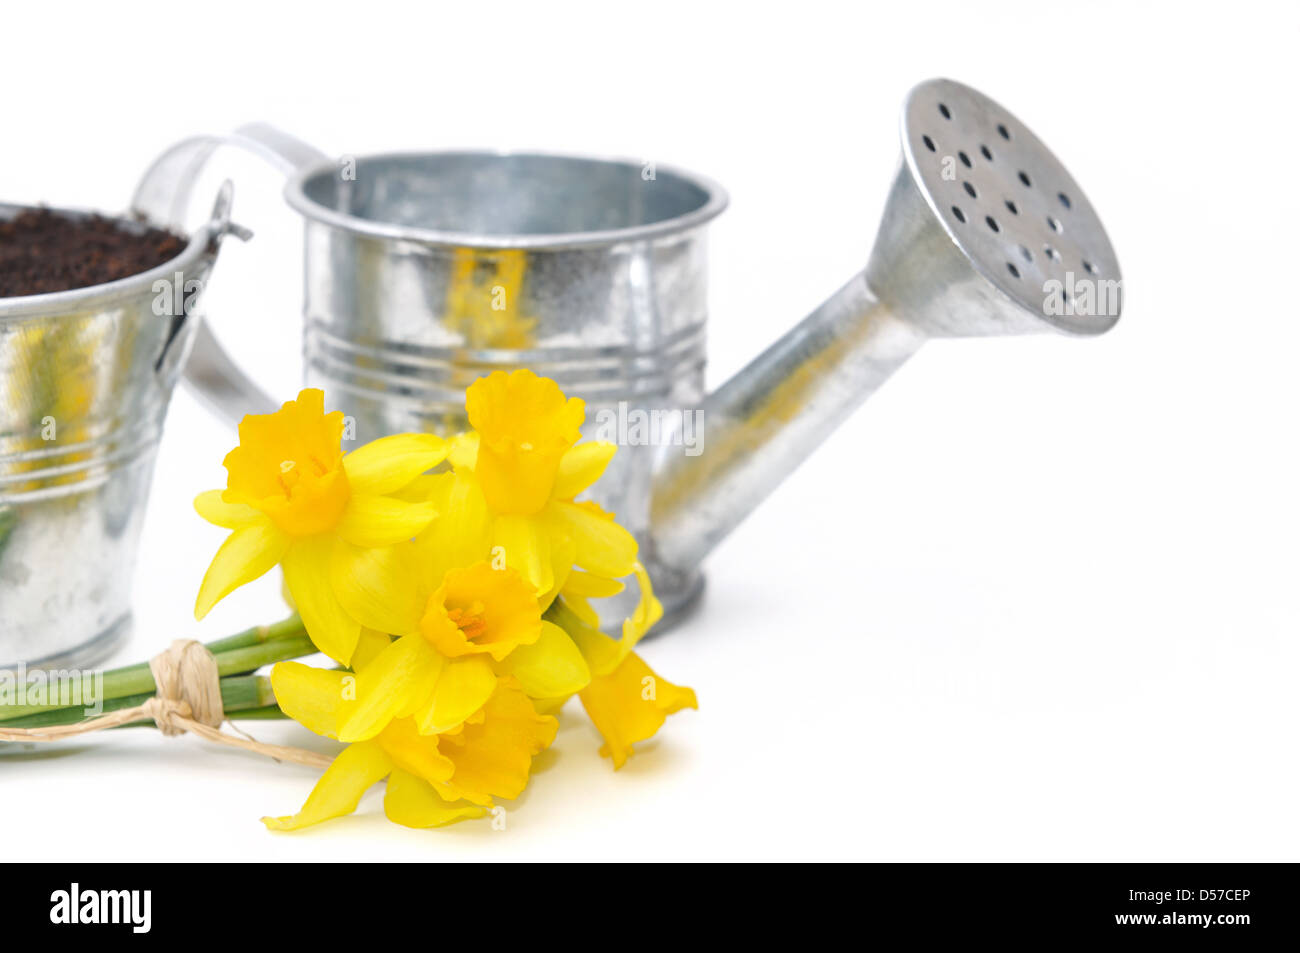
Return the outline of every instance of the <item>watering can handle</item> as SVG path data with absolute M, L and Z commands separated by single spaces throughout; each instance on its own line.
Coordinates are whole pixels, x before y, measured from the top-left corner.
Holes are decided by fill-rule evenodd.
M 138 184 L 131 204 L 132 211 L 160 226 L 187 231 L 185 221 L 193 189 L 206 162 L 218 148 L 233 145 L 260 156 L 287 176 L 302 168 L 322 161 L 327 157 L 317 149 L 269 125 L 256 123 L 240 127 L 233 134 L 196 136 L 176 143 L 154 161 Z M 185 369 L 185 379 L 219 415 L 236 424 L 247 414 L 272 412 L 280 405 L 234 362 L 204 321 L 197 330 L 192 352 Z

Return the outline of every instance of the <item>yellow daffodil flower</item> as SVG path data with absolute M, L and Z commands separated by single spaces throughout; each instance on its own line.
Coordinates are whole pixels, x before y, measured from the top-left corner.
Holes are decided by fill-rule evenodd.
M 459 543 L 482 555 L 483 548 L 500 556 L 537 587 L 546 614 L 578 646 L 591 678 L 577 694 L 605 741 L 602 752 L 620 768 L 632 753 L 633 745 L 654 735 L 671 713 L 698 705 L 693 691 L 662 680 L 632 651 L 639 640 L 662 616 L 662 608 L 638 559 L 635 539 L 594 503 L 573 500 L 600 477 L 617 448 L 605 442 L 576 443 L 585 411 L 581 400 L 566 398 L 554 382 L 525 371 L 497 372 L 472 384 L 467 392 L 466 407 L 473 432 L 454 439 L 449 456 L 455 475 L 440 475 L 429 497 L 441 514 L 454 514 Z M 600 620 L 588 600 L 616 595 L 623 587 L 620 578 L 635 573 L 641 590 L 640 604 L 623 626 L 622 639 L 616 640 L 599 631 Z M 441 516 L 419 540 L 429 550 L 451 546 Z M 569 694 L 530 692 L 540 710 L 558 710 Z
M 517 571 L 480 560 L 462 568 L 448 568 L 446 563 L 456 550 L 449 539 L 449 546 L 428 548 L 411 543 L 372 553 L 370 558 L 356 563 L 357 574 L 338 583 L 346 610 L 367 629 L 395 635 L 357 675 L 355 698 L 342 705 L 337 732 L 340 740 L 354 742 L 373 738 L 395 719 L 410 718 L 420 734 L 445 733 L 462 723 L 490 697 L 500 676 L 513 676 L 529 696 L 550 697 L 572 694 L 587 685 L 590 676 L 582 654 L 565 632 L 553 623 L 543 621 L 535 592 Z M 457 525 L 453 518 L 440 532 L 453 533 Z
M 295 830 L 353 812 L 365 791 L 386 777 L 385 814 L 396 823 L 418 828 L 442 826 L 463 819 L 483 816 L 497 798 L 517 798 L 528 782 L 533 757 L 553 742 L 558 725 L 554 717 L 539 715 L 513 678 L 497 679 L 487 700 L 457 728 L 439 735 L 421 735 L 411 718 L 394 720 L 372 739 L 349 745 L 322 775 L 298 815 L 262 818 L 271 830 Z M 283 711 L 319 735 L 333 737 L 349 687 L 347 672 L 314 668 L 295 662 L 281 662 L 272 671 L 272 687 Z
M 499 371 L 476 381 L 467 389 L 466 410 L 473 432 L 457 439 L 450 458 L 459 475 L 471 475 L 481 496 L 483 531 L 490 550 L 502 553 L 507 564 L 520 572 L 535 588 L 545 606 L 563 586 L 573 565 L 610 580 L 630 575 L 637 560 L 637 544 L 633 536 L 593 502 L 575 503 L 574 498 L 601 477 L 617 447 L 601 440 L 578 444 L 585 412 L 583 400 L 566 397 L 555 382 L 526 370 Z M 465 500 L 474 496 L 474 487 L 449 485 Z
M 583 707 L 605 741 L 599 753 L 612 759 L 617 771 L 633 753 L 634 743 L 652 738 L 670 715 L 686 708 L 698 708 L 695 692 L 690 688 L 674 685 L 656 674 L 633 650 L 643 636 L 662 616 L 662 606 L 652 593 L 648 576 L 638 563 L 636 573 L 642 592 L 641 603 L 631 617 L 624 621 L 621 639 L 616 640 L 599 631 L 590 608 L 580 603 L 571 606 L 567 596 L 553 605 L 547 615 L 567 632 L 578 646 L 591 672 L 591 681 L 578 693 Z
M 686 708 L 698 709 L 696 695 L 691 688 L 672 684 L 658 675 L 635 653 L 629 653 L 626 658 L 608 673 L 593 677 L 591 684 L 579 694 L 583 707 L 605 741 L 599 753 L 612 759 L 615 770 L 619 769 L 633 753 L 633 743 L 646 740 L 656 734 L 668 716 Z
M 381 438 L 344 455 L 340 448 L 344 422 L 342 412 L 325 413 L 322 391 L 308 388 L 274 414 L 246 416 L 239 428 L 239 445 L 226 456 L 227 488 L 203 493 L 194 501 L 197 512 L 211 523 L 233 531 L 216 554 L 202 582 L 195 605 L 195 618 L 202 619 L 221 598 L 279 564 L 283 567 L 285 583 L 316 647 L 343 665 L 350 661 L 362 626 L 344 610 L 336 593 L 336 581 L 352 578 L 376 548 L 411 539 L 425 529 L 436 513 L 433 504 L 399 498 L 400 491 L 447 456 L 447 442 L 435 435 L 405 434 Z

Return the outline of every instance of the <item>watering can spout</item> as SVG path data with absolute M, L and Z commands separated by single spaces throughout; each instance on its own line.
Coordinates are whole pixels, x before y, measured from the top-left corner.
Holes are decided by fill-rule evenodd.
M 932 80 L 911 90 L 902 117 L 902 156 L 867 267 L 703 402 L 703 444 L 698 456 L 666 455 L 653 480 L 650 539 L 653 560 L 661 570 L 689 574 L 718 543 L 929 338 L 1017 334 L 1051 330 L 1091 336 L 1112 328 L 1119 316 L 1120 269 L 1103 227 L 1082 191 L 1047 148 L 1005 109 L 971 88 L 946 80 Z
M 655 477 L 651 508 L 651 538 L 655 561 L 682 572 L 693 568 L 880 385 L 918 349 L 925 338 L 875 297 L 863 272 L 859 273 L 800 323 L 705 400 L 703 408 L 703 442 L 699 455 L 665 455 Z

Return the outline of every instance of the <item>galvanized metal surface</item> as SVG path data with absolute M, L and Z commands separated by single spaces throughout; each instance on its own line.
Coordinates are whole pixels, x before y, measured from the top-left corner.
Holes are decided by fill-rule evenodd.
M 196 295 L 189 296 L 190 315 L 184 314 L 185 289 L 199 290 L 210 272 L 221 236 L 228 228 L 229 190 L 224 189 L 212 222 L 196 232 L 180 256 L 150 271 L 123 280 L 66 292 L 0 299 L 0 668 L 28 665 L 85 666 L 106 657 L 128 630 L 136 550 L 157 447 L 170 397 L 194 337 Z M 182 303 L 176 314 L 154 312 L 160 294 Z M 0 204 L 0 218 L 9 219 L 25 209 Z M 56 209 L 59 214 L 79 218 L 88 213 Z M 180 287 L 181 299 L 165 290 Z

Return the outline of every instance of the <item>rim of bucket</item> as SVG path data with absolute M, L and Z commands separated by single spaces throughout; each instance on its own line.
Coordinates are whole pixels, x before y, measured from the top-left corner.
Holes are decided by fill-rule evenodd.
M 727 192 L 714 180 L 667 164 L 653 162 L 656 176 L 661 173 L 674 177 L 700 190 L 706 197 L 704 203 L 684 214 L 646 224 L 608 229 L 551 233 L 486 234 L 397 224 L 364 218 L 328 208 L 308 197 L 304 190 L 305 183 L 323 172 L 337 173 L 338 159 L 325 158 L 297 171 L 285 185 L 285 201 L 306 218 L 362 235 L 389 240 L 404 240 L 428 245 L 482 249 L 518 249 L 543 250 L 613 245 L 651 240 L 684 232 L 706 223 L 724 211 L 729 203 Z M 355 157 L 356 161 L 397 160 L 437 156 L 566 160 L 622 166 L 639 176 L 647 163 L 624 158 L 540 151 L 464 149 L 460 150 L 423 150 L 374 153 Z
M 145 291 L 151 293 L 155 280 L 172 278 L 176 271 L 186 272 L 202 258 L 210 244 L 209 229 L 205 224 L 189 236 L 186 247 L 176 256 L 147 271 L 112 281 L 69 290 L 0 298 L 0 320 L 47 314 L 51 316 L 85 310 L 90 307 L 138 296 Z M 7 219 L 23 211 L 48 211 L 54 214 L 82 219 L 97 215 L 132 229 L 151 227 L 148 223 L 119 215 L 107 214 L 96 210 L 53 206 L 0 203 L 0 218 Z

